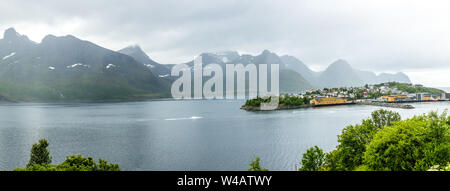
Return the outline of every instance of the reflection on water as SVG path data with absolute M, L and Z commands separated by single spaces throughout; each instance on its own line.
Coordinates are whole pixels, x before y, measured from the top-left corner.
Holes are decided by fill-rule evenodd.
M 249 162 L 255 154 L 261 157 L 263 166 L 272 170 L 293 170 L 295 164 L 300 161 L 301 153 L 313 145 L 317 145 L 327 151 L 333 150 L 337 143 L 337 136 L 346 125 L 358 123 L 363 118 L 369 117 L 372 111 L 378 107 L 357 105 L 260 112 L 249 112 L 238 109 L 244 101 L 220 100 L 222 101 L 154 101 L 148 102 L 69 104 L 0 104 L 0 170 L 9 170 L 24 166 L 28 162 L 30 146 L 40 138 L 46 138 L 51 142 L 50 148 L 54 163 L 61 163 L 68 154 L 80 154 L 119 163 L 123 170 L 247 170 Z M 449 107 L 450 102 L 440 102 L 436 103 L 417 103 L 414 110 L 390 109 L 400 112 L 403 118 L 437 109 L 441 111 Z

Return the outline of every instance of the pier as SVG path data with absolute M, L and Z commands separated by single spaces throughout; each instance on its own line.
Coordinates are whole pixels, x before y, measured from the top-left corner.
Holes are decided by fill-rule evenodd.
M 411 105 L 407 104 L 394 103 L 382 102 L 376 102 L 364 101 L 362 102 L 356 102 L 356 104 L 365 105 L 377 106 L 382 107 L 400 108 L 401 109 L 414 109 L 415 107 Z

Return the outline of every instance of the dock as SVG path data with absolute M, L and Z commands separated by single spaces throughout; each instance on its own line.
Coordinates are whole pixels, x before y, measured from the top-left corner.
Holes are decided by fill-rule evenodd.
M 382 102 L 374 102 L 364 101 L 362 102 L 356 102 L 356 104 L 363 105 L 367 105 L 383 107 L 397 108 L 404 109 L 414 109 L 415 107 L 411 105 L 407 104 L 394 103 Z

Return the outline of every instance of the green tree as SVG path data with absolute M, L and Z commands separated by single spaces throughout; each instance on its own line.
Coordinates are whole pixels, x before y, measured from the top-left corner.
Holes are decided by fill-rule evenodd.
M 71 155 L 73 156 L 68 156 L 65 161 L 57 166 L 56 168 L 59 169 L 67 171 L 120 171 L 120 168 L 118 164 L 110 164 L 106 161 L 100 158 L 98 164 L 94 161 L 92 157 L 90 157 L 86 158 L 80 155 L 74 156 L 76 155 Z
M 398 121 L 401 119 L 398 113 L 382 109 L 374 111 L 371 115 L 371 118 L 362 120 L 361 124 L 352 125 L 345 127 L 342 131 L 341 135 L 338 135 L 338 141 L 339 143 L 335 151 L 327 155 L 326 164 L 327 169 L 332 170 L 354 170 L 358 166 L 362 165 L 364 152 L 366 151 L 366 145 L 372 140 L 374 136 L 378 131 L 386 126 L 390 126 L 393 122 Z
M 447 166 L 443 166 L 437 165 L 432 166 L 428 171 L 450 171 L 450 162 Z
M 268 171 L 268 169 L 262 168 L 260 164 L 260 157 L 255 157 L 255 159 L 253 160 L 251 160 L 250 165 L 251 168 L 248 169 L 248 171 Z
M 398 122 L 391 126 L 386 127 L 377 133 L 374 138 L 367 146 L 366 152 L 364 155 L 364 162 L 371 170 L 416 171 L 422 171 L 430 169 L 433 165 L 445 166 L 450 160 L 450 131 L 448 123 L 448 119 L 445 112 L 440 116 L 434 111 L 427 115 L 417 116 L 407 120 Z
M 120 168 L 118 164 L 109 163 L 103 159 L 99 159 L 98 163 L 95 162 L 92 157 L 86 158 L 80 155 L 74 155 L 66 157 L 66 160 L 60 164 L 57 165 L 51 164 L 51 158 L 50 153 L 47 149 L 49 142 L 45 139 L 40 139 L 38 143 L 33 144 L 31 151 L 31 155 L 29 163 L 26 166 L 26 168 L 18 168 L 13 171 L 120 171 Z
M 27 167 L 23 169 L 18 168 L 13 171 L 120 171 L 120 168 L 118 164 L 113 164 L 99 158 L 99 162 L 97 163 L 90 157 L 86 158 L 80 155 L 67 156 L 65 161 L 57 165 L 49 164 L 34 164 Z
M 385 126 L 390 126 L 393 122 L 402 120 L 401 119 L 401 117 L 399 113 L 387 110 L 381 109 L 374 111 L 371 115 L 371 119 L 373 123 L 377 128 L 378 129 L 380 129 Z
M 52 162 L 51 158 L 50 153 L 47 149 L 48 145 L 49 147 L 49 142 L 45 139 L 40 139 L 38 142 L 38 143 L 33 144 L 32 147 L 30 157 L 30 159 L 27 165 L 27 167 L 29 167 L 35 164 L 41 165 L 42 164 L 49 164 Z
M 307 149 L 306 153 L 303 154 L 302 161 L 301 160 L 302 167 L 298 170 L 303 171 L 316 171 L 321 170 L 322 166 L 323 167 L 325 160 L 325 154 L 322 149 L 321 149 L 317 146 L 315 146 L 308 149 Z
M 343 129 L 342 134 L 338 136 L 338 142 L 340 143 L 337 147 L 336 152 L 334 152 L 334 158 L 327 160 L 333 163 L 337 163 L 340 165 L 334 165 L 334 166 L 340 168 L 331 168 L 333 165 L 331 165 L 330 166 L 331 170 L 353 170 L 354 168 L 362 163 L 362 157 L 365 150 L 365 146 L 370 140 L 375 128 L 374 127 L 370 120 L 364 120 L 361 125 L 350 125 Z
M 447 116 L 447 111 L 440 115 L 435 112 L 433 112 L 401 121 L 400 115 L 394 112 L 381 109 L 373 112 L 370 118 L 363 120 L 361 124 L 351 125 L 344 128 L 341 135 L 338 136 L 338 144 L 335 150 L 325 154 L 322 153 L 320 149 L 316 147 L 310 148 L 304 155 L 302 159 L 303 166 L 301 170 L 356 170 L 360 171 L 377 170 L 393 170 L 397 171 L 404 170 L 447 170 L 450 163 L 450 116 Z M 323 164 L 320 159 L 324 155 L 325 157 Z

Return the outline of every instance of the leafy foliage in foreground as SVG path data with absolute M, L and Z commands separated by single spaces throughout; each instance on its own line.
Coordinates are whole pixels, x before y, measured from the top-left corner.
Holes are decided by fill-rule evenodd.
M 315 146 L 310 148 L 309 148 L 306 153 L 303 154 L 302 163 L 302 167 L 298 170 L 303 171 L 316 171 L 320 170 L 321 166 L 325 165 L 324 164 L 326 155 L 325 154 L 319 147 Z
M 33 144 L 32 147 L 30 157 L 30 159 L 27 165 L 27 167 L 30 167 L 36 164 L 49 164 L 52 162 L 51 158 L 50 153 L 47 148 L 49 146 L 49 142 L 45 139 L 40 139 L 38 142 L 38 143 Z
M 262 168 L 260 164 L 260 157 L 255 157 L 255 159 L 250 162 L 250 167 L 252 167 L 247 170 L 249 171 L 268 171 L 268 169 Z
M 97 164 L 91 157 L 86 158 L 80 155 L 73 155 L 67 157 L 65 161 L 57 165 L 49 164 L 35 164 L 28 166 L 24 169 L 18 168 L 13 171 L 120 171 L 120 168 L 118 164 L 111 164 L 104 160 L 100 159 Z
M 365 162 L 371 170 L 393 170 L 397 171 L 402 170 L 427 170 L 434 165 L 440 165 L 445 166 L 450 160 L 450 138 L 448 121 L 445 113 L 440 116 L 433 112 L 427 115 L 417 116 L 407 120 L 398 122 L 395 125 L 382 129 L 367 146 L 367 150 L 364 156 Z
M 444 166 L 436 165 L 430 168 L 428 171 L 450 171 L 450 163 L 446 166 Z
M 352 170 L 356 167 L 363 164 L 363 155 L 366 150 L 366 146 L 373 138 L 376 133 L 383 127 L 392 125 L 393 122 L 401 120 L 400 114 L 386 110 L 382 109 L 375 111 L 371 114 L 371 118 L 362 120 L 362 124 L 351 125 L 344 128 L 341 135 L 338 135 L 338 140 L 339 144 L 336 149 L 327 155 L 327 165 L 329 170 Z
M 299 170 L 362 170 L 366 171 L 370 170 L 395 171 L 414 171 L 437 170 L 447 169 L 450 162 L 450 117 L 448 117 L 446 112 L 440 115 L 435 112 L 418 116 L 405 120 L 401 120 L 399 114 L 395 112 L 383 110 L 378 110 L 373 112 L 371 118 L 363 120 L 361 124 L 347 126 L 338 137 L 339 144 L 336 149 L 328 153 L 324 156 L 320 155 L 323 151 L 317 147 L 310 148 L 303 156 L 302 163 L 304 166 Z M 325 158 L 323 163 L 317 162 L 321 160 Z
M 65 161 L 61 163 L 56 165 L 51 163 L 51 158 L 50 153 L 47 149 L 49 142 L 45 139 L 41 139 L 39 142 L 33 145 L 31 151 L 31 155 L 30 160 L 26 167 L 27 168 L 18 168 L 13 171 L 120 171 L 120 168 L 118 164 L 109 163 L 105 160 L 99 159 L 98 163 L 95 162 L 92 157 L 86 158 L 80 155 L 74 155 L 66 157 Z

